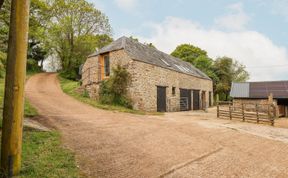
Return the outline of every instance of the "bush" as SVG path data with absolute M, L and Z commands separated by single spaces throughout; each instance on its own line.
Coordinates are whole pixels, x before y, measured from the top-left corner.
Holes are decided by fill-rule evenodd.
M 80 78 L 77 72 L 77 70 L 72 70 L 74 69 L 70 70 L 65 70 L 60 73 L 60 76 L 66 79 L 72 80 L 75 81 Z
M 113 74 L 109 79 L 102 81 L 102 82 L 100 86 L 99 99 L 102 104 L 110 104 L 123 106 L 128 108 L 132 108 L 131 100 L 127 97 L 127 89 L 130 84 L 131 81 L 131 77 L 128 71 L 124 68 L 119 65 L 117 67 L 113 69 Z
M 38 61 L 37 61 L 33 59 L 28 59 L 27 62 L 27 68 L 26 66 L 27 72 L 40 72 L 41 71 L 41 67 L 38 65 Z
M 89 98 L 90 98 L 89 93 L 85 88 L 82 94 L 82 97 Z

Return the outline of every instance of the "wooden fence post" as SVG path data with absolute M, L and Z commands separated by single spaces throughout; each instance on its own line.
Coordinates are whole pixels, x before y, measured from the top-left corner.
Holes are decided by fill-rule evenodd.
M 220 115 L 219 112 L 219 102 L 217 102 L 217 117 L 218 119 Z
M 245 120 L 245 110 L 243 102 L 242 104 L 242 116 L 244 122 Z
M 229 112 L 230 120 L 232 120 L 232 110 L 231 103 L 229 103 Z
M 276 109 L 275 105 L 272 105 L 273 109 L 273 117 L 271 117 L 271 125 L 274 126 L 276 115 Z
M 256 111 L 257 123 L 259 123 L 259 115 L 258 104 L 255 105 L 256 109 L 255 107 Z

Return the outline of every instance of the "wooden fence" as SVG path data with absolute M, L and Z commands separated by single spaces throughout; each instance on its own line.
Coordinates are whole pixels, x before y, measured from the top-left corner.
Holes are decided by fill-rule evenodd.
M 277 117 L 276 106 L 272 104 L 253 104 L 247 103 L 237 104 L 230 102 L 218 102 L 217 105 L 217 118 L 221 118 L 228 119 L 233 120 L 231 119 L 236 119 L 244 121 L 259 123 L 270 123 L 273 127 L 274 125 L 275 120 Z

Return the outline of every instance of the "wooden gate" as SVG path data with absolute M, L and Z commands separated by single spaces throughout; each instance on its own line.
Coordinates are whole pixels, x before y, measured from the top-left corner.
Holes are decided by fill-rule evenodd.
M 233 120 L 231 119 L 239 119 L 243 121 L 253 122 L 258 123 L 271 123 L 272 126 L 274 126 L 274 122 L 277 117 L 276 109 L 277 111 L 277 109 L 275 105 L 271 104 L 252 104 L 246 103 L 238 104 L 234 104 L 231 102 L 218 102 L 217 105 L 217 118 L 221 118 Z
M 180 111 L 184 111 L 191 110 L 191 90 L 187 89 L 180 89 Z

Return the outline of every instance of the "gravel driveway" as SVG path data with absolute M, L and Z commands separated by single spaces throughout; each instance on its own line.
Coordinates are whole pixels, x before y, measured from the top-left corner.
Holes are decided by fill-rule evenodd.
M 140 177 L 209 177 L 214 178 L 225 177 L 229 178 L 233 177 L 288 178 L 288 133 L 286 129 L 274 128 L 269 126 L 235 122 L 216 119 L 212 109 L 211 113 L 197 112 L 168 113 L 163 116 L 146 116 L 100 110 L 82 103 L 62 93 L 56 75 L 49 73 L 44 73 L 33 76 L 29 79 L 26 86 L 26 94 L 30 101 L 38 110 L 42 117 L 41 121 L 54 127 L 62 133 L 63 144 L 75 152 L 77 160 L 81 169 L 87 177 L 115 177 L 119 178 Z

